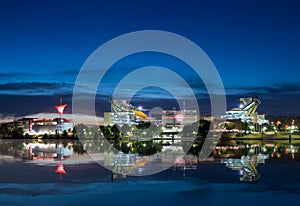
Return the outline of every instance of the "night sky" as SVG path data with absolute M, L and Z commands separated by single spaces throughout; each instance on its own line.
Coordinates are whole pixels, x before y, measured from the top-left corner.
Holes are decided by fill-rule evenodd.
M 77 75 L 83 64 L 92 52 L 107 41 L 125 33 L 141 30 L 162 30 L 176 33 L 191 40 L 204 50 L 214 63 L 223 81 L 227 96 L 227 107 L 231 108 L 239 105 L 238 101 L 239 97 L 258 96 L 262 102 L 259 108 L 259 113 L 274 114 L 300 114 L 300 65 L 299 61 L 300 53 L 300 4 L 298 0 L 278 1 L 274 0 L 256 1 L 188 1 L 164 1 L 160 0 L 144 1 L 42 1 L 22 0 L 0 1 L 0 111 L 2 118 L 9 115 L 16 116 L 46 112 L 55 112 L 53 105 L 59 102 L 60 97 L 64 97 L 64 102 L 71 104 L 72 92 Z M 191 72 L 187 72 L 185 65 L 171 57 L 149 53 L 145 53 L 126 58 L 118 62 L 114 67 L 103 84 L 107 91 L 99 91 L 97 100 L 100 113 L 110 108 L 108 101 L 113 90 L 112 86 L 122 78 L 123 72 L 113 72 L 114 68 L 123 68 L 123 71 L 148 65 L 154 61 L 161 66 L 169 66 L 170 61 L 175 71 L 183 75 L 195 92 L 200 103 L 201 112 L 208 110 L 209 101 L 202 82 L 194 76 Z M 149 88 L 136 95 L 136 101 L 146 107 L 151 108 L 155 106 L 172 105 L 169 94 L 156 88 Z M 71 105 L 66 111 L 71 114 Z

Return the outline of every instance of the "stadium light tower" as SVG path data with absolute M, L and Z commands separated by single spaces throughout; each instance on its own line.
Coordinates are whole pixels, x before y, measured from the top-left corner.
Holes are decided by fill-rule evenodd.
M 62 115 L 66 106 L 68 105 L 66 104 L 62 104 L 62 98 L 60 98 L 60 104 L 55 106 L 55 108 L 57 111 L 57 112 L 60 116 L 58 123 L 58 127 L 57 128 L 58 132 L 62 132 Z

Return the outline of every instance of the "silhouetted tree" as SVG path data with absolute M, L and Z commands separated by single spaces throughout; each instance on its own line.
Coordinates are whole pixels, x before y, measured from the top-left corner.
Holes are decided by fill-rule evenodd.
M 207 133 L 209 132 L 210 126 L 210 122 L 209 122 L 205 120 L 200 120 L 198 124 L 198 135 L 196 136 L 201 136 L 206 137 Z
M 24 132 L 23 128 L 19 127 L 15 127 L 12 132 L 12 137 L 16 139 L 23 139 L 24 137 Z
M 82 154 L 86 153 L 86 152 L 83 147 L 83 146 L 80 141 L 74 141 L 73 144 L 73 148 L 74 152 L 79 153 L 77 154 Z
M 65 139 L 69 138 L 68 133 L 66 130 L 64 130 L 62 136 L 63 139 Z
M 6 124 L 2 124 L 0 128 L 0 134 L 1 134 L 3 138 L 11 138 L 11 132 L 9 128 Z

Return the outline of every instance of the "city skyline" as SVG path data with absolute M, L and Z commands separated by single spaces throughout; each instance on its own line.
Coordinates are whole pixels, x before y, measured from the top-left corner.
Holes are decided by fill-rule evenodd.
M 92 52 L 108 40 L 129 32 L 148 29 L 163 30 L 173 32 L 188 38 L 204 50 L 214 63 L 223 81 L 226 93 L 228 108 L 237 107 L 239 97 L 258 96 L 263 101 L 258 111 L 269 114 L 299 114 L 300 90 L 298 78 L 300 74 L 298 57 L 300 45 L 300 16 L 298 12 L 300 5 L 297 1 L 245 1 L 241 2 L 233 1 L 222 2 L 218 1 L 175 1 L 171 3 L 164 1 L 141 2 L 137 1 L 120 1 L 106 2 L 90 1 L 86 2 L 80 1 L 42 1 L 10 1 L 0 3 L 0 21 L 2 26 L 0 56 L 0 75 L 1 79 L 0 88 L 0 112 L 1 116 L 10 115 L 19 116 L 43 112 L 56 112 L 51 106 L 57 103 L 61 96 L 70 107 L 66 108 L 66 113 L 71 113 L 71 101 L 73 88 L 77 75 L 85 61 Z M 197 95 L 201 111 L 209 111 L 209 98 L 201 80 L 193 75 L 182 62 L 167 56 L 150 53 L 144 53 L 131 56 L 120 61 L 111 69 L 113 71 L 121 68 L 124 72 L 111 72 L 108 79 L 104 80 L 105 91 L 98 91 L 97 102 L 101 113 L 109 109 L 109 99 L 115 86 L 125 73 L 139 67 L 147 66 L 154 61 L 156 65 L 170 67 L 170 61 L 173 69 L 184 76 Z M 169 94 L 162 90 L 149 88 L 136 95 L 136 101 L 144 106 L 149 108 L 162 105 L 168 102 L 173 103 Z
M 272 205 L 299 204 L 300 181 L 299 177 L 300 165 L 300 61 L 300 0 L 294 0 L 154 0 L 148 1 L 134 0 L 0 0 L 0 163 L 1 167 L 0 190 L 0 205 L 141 205 L 145 206 L 186 205 L 259 205 L 265 203 Z

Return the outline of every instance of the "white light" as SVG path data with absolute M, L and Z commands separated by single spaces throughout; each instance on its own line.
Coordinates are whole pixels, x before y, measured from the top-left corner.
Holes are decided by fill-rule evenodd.
M 142 106 L 140 106 L 139 105 L 138 110 L 143 110 Z
M 243 108 L 243 104 L 241 104 L 240 103 L 239 108 Z

